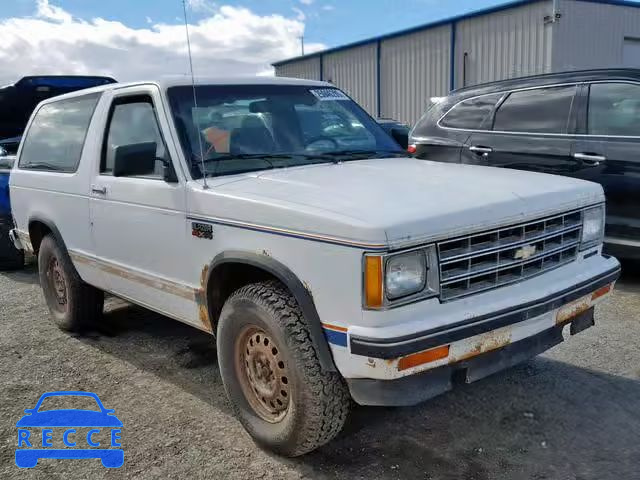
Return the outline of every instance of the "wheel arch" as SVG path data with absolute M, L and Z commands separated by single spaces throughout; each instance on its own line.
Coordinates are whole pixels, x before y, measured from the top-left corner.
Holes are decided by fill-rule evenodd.
M 66 252 L 66 246 L 60 232 L 54 222 L 50 221 L 50 220 L 38 215 L 34 215 L 29 218 L 28 225 L 29 240 L 33 250 L 34 255 L 38 255 L 40 245 L 44 237 L 48 234 L 52 234 L 62 249 Z
M 212 325 L 216 324 L 226 297 L 218 295 L 215 288 L 217 280 L 224 280 L 224 270 L 228 268 L 249 268 L 256 272 L 260 272 L 265 276 L 261 278 L 259 273 L 256 280 L 274 278 L 281 282 L 291 293 L 296 300 L 308 322 L 312 342 L 316 349 L 322 369 L 326 371 L 337 371 L 328 343 L 325 337 L 320 318 L 310 291 L 296 275 L 286 266 L 277 260 L 267 255 L 243 251 L 226 251 L 217 255 L 209 265 L 203 284 L 206 294 L 207 309 Z

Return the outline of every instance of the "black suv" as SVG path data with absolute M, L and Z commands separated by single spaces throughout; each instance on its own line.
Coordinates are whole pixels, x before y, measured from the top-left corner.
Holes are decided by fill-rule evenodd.
M 621 258 L 640 258 L 640 69 L 609 69 L 549 74 L 508 80 L 455 90 L 446 98 L 435 99 L 411 132 L 409 150 L 419 158 L 438 161 L 466 163 L 529 170 L 575 177 L 600 183 L 604 188 L 607 199 L 606 249 Z

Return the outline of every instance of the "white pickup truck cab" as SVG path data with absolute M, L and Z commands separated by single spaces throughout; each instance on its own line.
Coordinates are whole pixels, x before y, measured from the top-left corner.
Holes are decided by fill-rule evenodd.
M 619 274 L 619 262 L 601 253 L 604 219 L 604 197 L 600 185 L 558 176 L 417 160 L 408 157 L 360 106 L 329 83 L 277 78 L 201 80 L 195 88 L 184 79 L 106 86 L 45 100 L 33 113 L 12 171 L 10 189 L 15 226 L 11 236 L 18 248 L 38 254 L 41 285 L 53 318 L 63 330 L 83 330 L 100 321 L 105 291 L 215 335 L 219 367 L 230 402 L 242 423 L 257 443 L 285 455 L 301 455 L 332 439 L 346 421 L 351 398 L 362 405 L 411 405 L 449 390 L 455 382 L 471 382 L 537 354 L 563 341 L 563 329 L 576 333 L 594 324 L 594 306 L 609 294 Z

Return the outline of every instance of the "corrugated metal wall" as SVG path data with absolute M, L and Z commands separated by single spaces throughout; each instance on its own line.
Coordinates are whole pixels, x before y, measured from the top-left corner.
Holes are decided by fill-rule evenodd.
M 331 82 L 338 86 L 351 96 L 372 115 L 377 115 L 377 43 L 372 43 L 342 51 L 323 55 L 323 80 Z
M 393 118 L 412 124 L 416 122 L 424 112 L 430 97 L 446 95 L 449 89 L 451 46 L 451 24 L 381 41 L 381 116 Z
M 314 58 L 305 59 L 281 65 L 276 68 L 276 76 L 285 77 L 301 78 L 313 80 L 321 80 L 321 62 L 319 57 L 312 57 Z
M 466 71 L 466 85 L 470 85 L 520 76 L 550 72 L 552 68 L 552 31 L 550 25 L 545 25 L 544 17 L 551 14 L 553 3 L 549 0 L 463 20 L 456 24 L 456 87 L 464 86 Z M 467 55 L 466 63 L 464 57 L 465 51 Z
M 447 94 L 450 85 L 451 29 L 455 28 L 455 87 L 527 75 L 566 70 L 623 65 L 623 45 L 640 42 L 640 8 L 578 0 L 558 0 L 560 17 L 556 23 L 550 22 L 553 11 L 553 0 L 541 0 L 533 3 L 458 20 L 453 27 L 451 23 L 380 40 L 380 105 L 378 105 L 378 41 L 324 54 L 321 62 L 319 56 L 276 66 L 276 75 L 328 80 L 346 91 L 374 116 L 378 114 L 411 123 L 419 119 L 429 97 Z M 626 56 L 637 61 L 638 53 Z
M 554 71 L 563 71 L 575 69 L 596 68 L 619 66 L 631 66 L 640 67 L 640 65 L 624 65 L 623 56 L 623 47 L 625 39 L 640 39 L 640 12 L 639 8 L 594 3 L 571 0 L 559 0 L 559 7 L 561 17 L 554 27 L 554 44 L 553 65 Z

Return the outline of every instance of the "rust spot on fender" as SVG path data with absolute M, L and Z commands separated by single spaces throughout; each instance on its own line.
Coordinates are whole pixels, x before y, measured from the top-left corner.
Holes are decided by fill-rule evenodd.
M 205 265 L 201 270 L 200 281 L 200 288 L 194 290 L 193 294 L 198 310 L 199 319 L 204 329 L 209 332 L 213 333 L 213 326 L 209 314 L 206 296 L 206 286 L 208 275 L 209 265 Z

